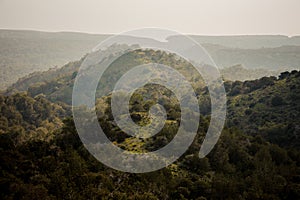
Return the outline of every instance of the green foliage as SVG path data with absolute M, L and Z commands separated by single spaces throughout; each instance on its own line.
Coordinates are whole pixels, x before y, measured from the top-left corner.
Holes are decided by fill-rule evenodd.
M 227 119 L 227 126 L 235 126 L 242 130 L 247 134 L 256 135 L 261 135 L 269 141 L 287 147 L 299 148 L 300 144 L 298 138 L 299 134 L 300 114 L 300 103 L 299 99 L 300 87 L 300 72 L 294 71 L 290 73 L 283 73 L 279 79 L 274 79 L 274 77 L 265 77 L 259 80 L 242 82 L 232 82 L 231 87 L 227 87 L 228 96 Z
M 7 134 L 11 139 L 15 145 L 19 144 L 31 138 L 34 139 L 42 138 L 46 139 L 55 129 L 59 129 L 62 125 L 61 118 L 67 115 L 65 109 L 58 105 L 54 104 L 50 102 L 42 96 L 38 96 L 35 98 L 30 97 L 24 93 L 18 93 L 11 96 L 0 96 L 0 108 L 1 112 L 0 125 L 0 134 Z
M 92 157 L 83 146 L 76 132 L 73 120 L 69 118 L 64 120 L 64 126 L 48 141 L 41 140 L 21 142 L 17 145 L 10 145 L 10 139 L 3 136 L 14 135 L 9 133 L 1 135 L 0 140 L 1 145 L 0 152 L 1 174 L 0 179 L 1 199 L 16 199 L 20 198 L 27 199 L 109 199 L 290 199 L 297 199 L 300 194 L 299 186 L 300 152 L 295 149 L 288 151 L 274 144 L 267 143 L 262 137 L 247 136 L 236 128 L 225 128 L 218 143 L 208 157 L 201 159 L 197 157 L 202 138 L 207 129 L 208 118 L 202 117 L 198 135 L 195 141 L 188 151 L 177 162 L 162 170 L 145 174 L 131 174 L 120 172 L 107 168 Z M 123 141 L 116 141 L 120 146 L 124 145 L 129 150 L 136 152 L 136 148 L 144 149 L 146 144 L 151 146 L 160 141 L 159 137 L 153 138 L 152 143 L 145 141 L 139 146 L 128 148 L 134 142 L 127 139 Z M 169 132 L 173 134 L 173 130 L 166 129 L 160 137 L 167 137 Z M 108 136 L 118 130 L 111 128 Z
M 28 87 L 28 93 L 18 93 L 8 96 L 0 95 L 0 107 L 1 111 L 0 122 L 0 199 L 194 199 L 299 199 L 300 193 L 299 113 L 299 82 L 300 72 L 283 73 L 280 78 L 266 77 L 253 81 L 239 82 L 226 82 L 225 86 L 228 94 L 228 114 L 226 124 L 219 141 L 207 158 L 199 159 L 198 153 L 210 122 L 210 98 L 201 78 L 195 75 L 193 71 L 188 70 L 190 66 L 183 60 L 174 61 L 170 55 L 154 51 L 136 51 L 128 55 L 131 59 L 126 63 L 127 57 L 118 59 L 109 73 L 116 74 L 112 80 L 101 80 L 109 83 L 106 89 L 108 91 L 122 71 L 118 71 L 124 63 L 124 71 L 129 65 L 145 62 L 157 62 L 172 65 L 192 80 L 198 80 L 192 84 L 196 91 L 202 113 L 199 124 L 198 133 L 192 145 L 180 159 L 165 169 L 145 174 L 131 174 L 119 172 L 108 168 L 96 160 L 85 148 L 78 137 L 69 108 L 65 103 L 70 104 L 71 89 L 79 63 L 70 63 L 58 77 L 59 71 L 44 74 L 40 83 L 33 84 L 33 79 L 24 80 L 24 88 Z M 96 108 L 99 122 L 108 138 L 119 147 L 135 153 L 154 151 L 168 144 L 174 137 L 180 124 L 180 107 L 175 95 L 166 88 L 150 83 L 137 91 L 130 100 L 130 114 L 135 123 L 143 126 L 149 123 L 149 109 L 158 102 L 165 107 L 167 115 L 166 123 L 160 133 L 148 139 L 133 138 L 119 129 L 114 122 L 110 107 L 111 95 L 97 99 Z M 148 55 L 147 60 L 142 60 L 141 54 Z M 192 119 L 190 123 L 198 123 Z M 68 70 L 71 66 L 75 70 Z

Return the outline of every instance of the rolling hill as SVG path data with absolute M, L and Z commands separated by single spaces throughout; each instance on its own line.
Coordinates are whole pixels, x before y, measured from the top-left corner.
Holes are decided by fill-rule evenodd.
M 93 48 L 110 35 L 100 35 L 80 33 L 62 32 L 55 33 L 32 31 L 4 30 L 0 30 L 0 90 L 4 90 L 20 78 L 38 71 L 46 71 L 51 68 L 60 67 L 72 60 L 78 60 L 93 49 Z M 203 45 L 211 55 L 219 67 L 228 67 L 241 64 L 250 69 L 255 69 L 260 68 L 266 70 L 284 71 L 294 69 L 299 69 L 300 58 L 299 41 L 299 37 L 271 36 L 190 36 Z M 177 38 L 170 35 L 169 40 L 173 40 Z
M 297 141 L 299 129 L 298 124 L 300 123 L 299 118 L 300 114 L 299 95 L 300 76 L 298 71 L 295 70 L 291 72 L 283 72 L 278 76 L 263 77 L 255 80 L 237 81 L 232 81 L 224 75 L 225 79 L 225 89 L 227 93 L 228 110 L 227 115 L 227 123 L 242 130 L 249 135 L 260 135 L 269 140 L 283 146 L 291 146 L 297 149 L 300 143 Z M 115 84 L 115 80 L 118 80 L 122 73 L 126 72 L 129 66 L 154 62 L 173 66 L 191 82 L 197 95 L 199 96 L 200 108 L 204 115 L 210 115 L 210 98 L 203 80 L 193 69 L 187 61 L 175 59 L 174 54 L 168 54 L 158 51 L 148 50 L 144 51 L 140 50 L 136 50 L 122 56 L 114 62 L 101 80 L 98 87 L 105 86 L 106 95 L 109 95 Z M 61 68 L 40 73 L 36 73 L 16 83 L 7 91 L 6 95 L 17 93 L 20 91 L 26 92 L 32 98 L 42 95 L 51 102 L 65 104 L 70 106 L 72 101 L 72 93 L 74 81 L 78 70 L 83 60 L 70 63 Z M 245 72 L 250 76 L 250 71 L 255 79 L 255 76 L 260 77 L 260 72 L 266 73 L 265 71 L 259 70 L 247 70 L 239 65 L 233 68 L 224 69 L 223 74 L 229 73 L 228 76 L 233 74 L 229 71 L 233 71 L 242 79 Z M 153 90 L 161 91 L 163 90 L 154 88 Z M 107 105 L 102 106 L 107 108 Z M 171 97 L 164 97 L 168 99 Z M 276 134 L 271 133 L 276 132 Z

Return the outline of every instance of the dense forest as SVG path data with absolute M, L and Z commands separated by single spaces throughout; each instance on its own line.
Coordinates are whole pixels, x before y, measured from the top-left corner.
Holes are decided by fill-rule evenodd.
M 106 79 L 100 81 L 113 85 L 115 79 L 131 65 L 154 62 L 171 65 L 192 81 L 198 99 L 201 112 L 198 133 L 192 145 L 179 160 L 165 168 L 154 172 L 143 174 L 135 174 L 120 172 L 109 168 L 99 162 L 86 150 L 77 134 L 71 113 L 71 97 L 74 80 L 82 60 L 70 63 L 59 69 L 37 74 L 24 78 L 0 96 L 1 117 L 0 122 L 0 169 L 1 199 L 300 199 L 300 145 L 299 141 L 300 131 L 300 71 L 283 72 L 278 76 L 271 76 L 242 82 L 226 80 L 224 84 L 227 95 L 227 121 L 221 136 L 217 144 L 207 157 L 200 159 L 198 153 L 210 121 L 210 102 L 209 93 L 202 80 L 191 68 L 190 64 L 183 60 L 174 59 L 174 55 L 156 51 L 146 51 L 138 50 L 121 57 L 113 63 Z M 114 124 L 110 106 L 111 97 L 108 86 L 106 96 L 99 98 L 96 105 L 99 122 L 110 140 L 123 149 L 134 152 L 146 152 L 155 150 L 165 145 L 173 138 L 180 121 L 180 110 L 173 94 L 157 85 L 147 85 L 134 94 L 130 101 L 130 111 L 132 119 L 139 125 L 147 124 L 149 107 L 157 101 L 165 106 L 167 113 L 166 123 L 160 133 L 146 140 L 128 136 Z M 158 99 L 148 99 L 142 97 L 150 94 Z

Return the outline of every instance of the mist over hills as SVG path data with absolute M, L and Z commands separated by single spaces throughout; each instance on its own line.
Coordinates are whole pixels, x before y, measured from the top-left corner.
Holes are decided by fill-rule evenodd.
M 5 30 L 0 30 L 0 89 L 4 89 L 22 77 L 36 71 L 44 71 L 54 67 L 60 67 L 69 62 L 78 60 L 93 49 L 99 43 L 110 35 L 63 32 L 53 33 L 33 31 Z M 219 67 L 228 67 L 241 64 L 246 68 L 253 69 L 261 68 L 267 70 L 278 71 L 282 71 L 295 69 L 299 69 L 300 57 L 300 40 L 298 36 L 294 37 L 278 36 L 190 36 L 203 45 L 210 54 Z M 177 39 L 173 36 L 170 36 L 168 40 Z
M 200 44 L 207 43 L 224 46 L 232 48 L 247 49 L 273 48 L 283 46 L 299 46 L 300 44 L 300 36 L 294 36 L 290 37 L 282 35 L 253 35 L 221 36 L 204 36 L 192 35 L 190 36 Z
M 272 48 L 247 49 L 229 48 L 223 47 L 223 46 L 207 44 L 203 44 L 203 45 L 220 68 L 228 67 L 240 64 L 244 66 L 248 69 L 278 70 L 282 71 L 286 70 L 299 69 L 300 63 L 300 46 L 284 46 Z
M 264 77 L 268 77 L 272 76 L 277 77 L 279 76 L 281 72 L 286 71 L 290 71 L 289 67 L 285 69 L 285 68 L 274 70 L 260 69 L 262 68 L 252 69 L 248 69 L 244 66 L 239 64 L 240 65 L 234 65 L 230 67 L 226 67 L 221 69 L 220 72 L 225 80 L 236 81 L 240 81 L 253 80 L 258 79 Z
M 53 33 L 30 31 L 0 30 L 0 85 L 1 83 L 0 89 L 3 89 L 13 83 L 19 78 L 36 71 L 44 71 L 54 67 L 59 67 L 71 61 L 80 59 L 82 57 L 86 54 L 102 40 L 108 36 L 104 35 L 95 35 L 76 33 Z

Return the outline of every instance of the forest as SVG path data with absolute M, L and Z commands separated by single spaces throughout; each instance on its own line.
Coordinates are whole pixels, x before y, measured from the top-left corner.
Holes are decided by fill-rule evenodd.
M 210 121 L 210 97 L 201 77 L 192 71 L 189 63 L 181 59 L 174 59 L 174 55 L 152 50 L 137 50 L 122 57 L 113 63 L 107 77 L 115 77 L 99 80 L 108 84 L 107 95 L 98 99 L 96 105 L 99 123 L 110 140 L 119 147 L 136 153 L 152 151 L 164 146 L 174 137 L 174 132 L 180 124 L 180 110 L 174 96 L 165 88 L 150 84 L 141 89 L 133 95 L 130 101 L 130 114 L 135 123 L 142 125 L 147 124 L 149 107 L 159 101 L 167 110 L 167 121 L 160 133 L 146 140 L 139 139 L 126 134 L 114 124 L 110 106 L 111 96 L 109 92 L 116 78 L 132 65 L 154 62 L 171 65 L 192 81 L 199 103 L 201 114 L 197 135 L 192 144 L 180 159 L 163 169 L 154 172 L 142 174 L 134 174 L 122 172 L 107 167 L 94 158 L 86 149 L 79 138 L 72 118 L 71 105 L 72 88 L 79 67 L 83 59 L 69 63 L 61 68 L 33 74 L 20 80 L 0 95 L 1 116 L 0 121 L 0 183 L 0 199 L 144 199 L 287 199 L 300 199 L 300 100 L 300 71 L 295 70 L 282 72 L 277 76 L 262 77 L 254 80 L 238 81 L 226 79 L 224 83 L 227 96 L 227 118 L 221 137 L 217 144 L 207 157 L 200 159 L 198 153 Z M 151 99 L 143 98 L 146 94 L 157 98 Z

